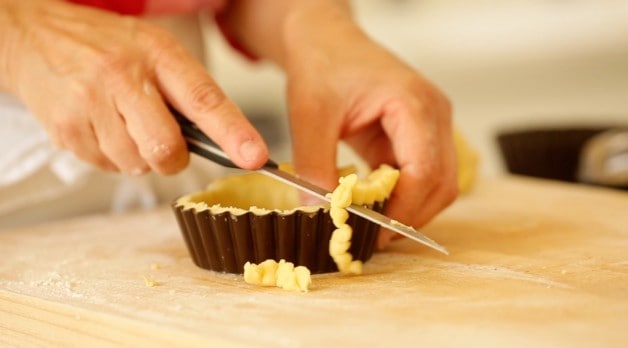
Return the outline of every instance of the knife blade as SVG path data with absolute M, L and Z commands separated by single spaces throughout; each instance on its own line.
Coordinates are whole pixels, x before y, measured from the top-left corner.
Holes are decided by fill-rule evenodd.
M 240 169 L 229 158 L 224 151 L 207 136 L 193 123 L 178 113 L 173 112 L 180 126 L 187 143 L 189 151 L 219 164 L 227 167 Z M 384 215 L 360 205 L 352 204 L 346 210 L 364 218 L 383 227 L 429 247 L 442 253 L 448 255 L 448 251 L 442 246 L 425 235 L 413 228 L 391 219 Z M 289 185 L 325 201 L 330 202 L 331 199 L 327 191 L 309 182 L 287 172 L 280 170 L 278 164 L 272 160 L 268 160 L 266 164 L 257 171 Z
M 448 251 L 443 247 L 425 235 L 416 230 L 412 227 L 393 220 L 384 215 L 360 205 L 352 204 L 345 209 L 351 212 L 383 227 L 427 246 L 445 254 L 448 255 Z M 278 168 L 269 166 L 265 166 L 257 171 L 274 178 L 300 190 L 310 194 L 328 202 L 332 202 L 327 191 L 313 184 L 287 172 L 283 171 Z

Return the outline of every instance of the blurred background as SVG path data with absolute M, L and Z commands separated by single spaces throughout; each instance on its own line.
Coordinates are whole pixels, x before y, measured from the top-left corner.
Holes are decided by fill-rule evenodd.
M 607 125 L 628 122 L 628 0 L 478 0 L 474 1 L 448 0 L 365 0 L 353 2 L 357 19 L 372 37 L 393 51 L 444 90 L 453 101 L 455 123 L 479 154 L 481 161 L 480 173 L 497 176 L 505 170 L 495 138 L 498 131 L 531 126 Z M 210 42 L 208 56 L 215 78 L 231 97 L 237 101 L 270 142 L 274 157 L 280 160 L 289 159 L 283 76 L 276 68 L 267 64 L 251 64 L 230 49 L 213 30 L 207 35 Z

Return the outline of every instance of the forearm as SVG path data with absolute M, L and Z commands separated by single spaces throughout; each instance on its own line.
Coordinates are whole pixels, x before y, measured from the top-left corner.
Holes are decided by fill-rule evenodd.
M 229 7 L 223 17 L 225 27 L 232 36 L 249 51 L 257 56 L 270 60 L 285 68 L 292 56 L 305 47 L 315 45 L 332 45 L 340 40 L 364 36 L 352 19 L 350 7 L 348 1 L 337 0 L 236 0 Z
M 11 81 L 14 80 L 14 76 L 15 70 L 12 63 L 14 54 L 18 41 L 18 22 L 16 18 L 17 14 L 17 8 L 20 3 L 10 0 L 0 0 L 0 91 L 9 91 L 10 89 Z

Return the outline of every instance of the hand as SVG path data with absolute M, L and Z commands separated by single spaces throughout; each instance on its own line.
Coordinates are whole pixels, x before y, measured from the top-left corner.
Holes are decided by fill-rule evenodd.
M 295 168 L 300 175 L 329 189 L 337 186 L 336 167 L 336 149 L 339 141 L 346 141 L 373 169 L 384 162 L 398 168 L 402 174 L 389 202 L 386 214 L 392 218 L 416 227 L 421 227 L 452 202 L 457 194 L 455 149 L 452 137 L 451 107 L 447 98 L 434 86 L 410 67 L 373 42 L 350 22 L 341 20 L 334 25 L 318 26 L 300 21 L 290 29 L 293 44 L 286 52 L 285 64 L 288 76 L 288 95 Z M 391 240 L 393 233 L 382 229 L 378 242 L 380 249 Z
M 172 105 L 198 125 L 203 131 L 220 145 L 237 165 L 251 169 L 261 166 L 267 159 L 268 151 L 260 135 L 219 88 L 201 65 L 168 33 L 140 19 L 122 16 L 61 1 L 41 0 L 20 1 L 0 0 L 0 86 L 19 97 L 46 128 L 54 144 L 74 152 L 78 157 L 103 169 L 134 174 L 139 174 L 151 169 L 164 174 L 176 173 L 187 165 L 189 155 L 179 128 L 166 106 Z

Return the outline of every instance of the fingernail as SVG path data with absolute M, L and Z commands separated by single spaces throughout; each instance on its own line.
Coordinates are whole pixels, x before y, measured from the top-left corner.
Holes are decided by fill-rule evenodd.
M 253 162 L 257 160 L 262 154 L 262 150 L 258 144 L 251 140 L 247 140 L 240 145 L 239 152 L 241 157 L 247 162 Z

